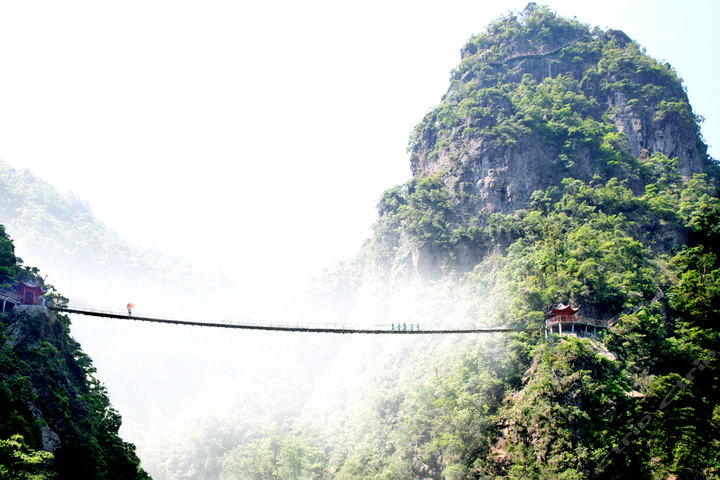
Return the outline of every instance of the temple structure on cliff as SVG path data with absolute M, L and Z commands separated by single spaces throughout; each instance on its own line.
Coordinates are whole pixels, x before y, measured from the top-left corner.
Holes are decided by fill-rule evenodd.
M 8 310 L 16 306 L 23 305 L 36 305 L 45 306 L 45 298 L 43 296 L 47 291 L 42 278 L 28 275 L 9 288 L 0 288 L 0 300 L 2 304 L 1 312 L 4 313 Z
M 598 328 L 607 328 L 607 322 L 589 318 L 578 315 L 579 307 L 573 307 L 569 304 L 565 305 L 561 303 L 556 306 L 551 308 L 549 312 L 544 315 L 545 319 L 545 333 L 546 339 L 549 334 L 570 335 L 576 335 L 597 334 Z
M 42 297 L 47 291 L 43 281 L 41 278 L 30 278 L 28 279 L 20 280 L 17 287 L 17 292 L 22 304 L 31 305 L 39 305 L 44 304 L 44 298 Z

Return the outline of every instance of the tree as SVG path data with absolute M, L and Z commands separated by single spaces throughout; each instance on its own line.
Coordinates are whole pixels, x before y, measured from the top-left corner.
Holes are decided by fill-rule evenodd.
M 22 435 L 15 435 L 5 440 L 0 440 L 0 480 L 48 480 L 56 478 L 54 473 L 48 470 L 49 466 L 53 459 L 53 454 L 49 452 L 32 450 L 26 443 Z

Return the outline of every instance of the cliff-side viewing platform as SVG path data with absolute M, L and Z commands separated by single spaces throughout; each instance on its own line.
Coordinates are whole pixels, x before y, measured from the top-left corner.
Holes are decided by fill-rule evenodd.
M 591 334 L 596 335 L 599 329 L 604 329 L 608 327 L 608 321 L 584 317 L 578 315 L 579 307 L 575 308 L 568 305 L 559 304 L 558 306 L 551 308 L 550 312 L 545 315 L 545 333 L 546 339 L 549 334 L 570 335 L 584 335 Z

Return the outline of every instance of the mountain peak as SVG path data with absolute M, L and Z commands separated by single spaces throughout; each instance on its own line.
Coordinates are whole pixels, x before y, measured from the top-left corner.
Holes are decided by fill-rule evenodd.
M 476 204 L 467 207 L 468 212 L 509 212 L 525 206 L 534 191 L 557 183 L 566 175 L 589 180 L 596 175 L 629 179 L 641 188 L 633 162 L 641 155 L 659 153 L 678 160 L 678 173 L 687 178 L 708 168 L 706 149 L 699 136 L 698 125 L 680 80 L 669 65 L 660 63 L 649 57 L 623 32 L 616 30 L 601 31 L 555 15 L 547 8 L 531 4 L 519 15 L 508 15 L 489 26 L 485 32 L 470 39 L 461 52 L 461 63 L 453 73 L 449 90 L 438 107 L 429 113 L 416 128 L 411 140 L 411 165 L 414 176 L 443 175 L 449 189 L 459 198 L 461 190 Z
M 476 233 L 489 228 L 492 214 L 512 215 L 531 206 L 533 197 L 553 189 L 561 193 L 569 180 L 595 185 L 616 181 L 634 195 L 642 195 L 648 186 L 657 182 L 657 164 L 670 168 L 678 189 L 697 174 L 716 173 L 715 163 L 709 158 L 683 84 L 671 65 L 651 59 L 625 32 L 610 29 L 605 31 L 556 15 L 549 8 L 531 3 L 520 14 L 509 13 L 494 22 L 482 33 L 471 38 L 461 50 L 461 63 L 452 72 L 450 85 L 440 104 L 428 113 L 414 129 L 409 145 L 412 180 L 404 187 L 387 192 L 380 201 L 380 228 L 396 228 L 375 238 L 389 238 L 398 245 L 394 262 L 400 257 L 411 259 L 412 269 L 438 272 L 452 263 L 469 269 L 499 246 Z M 428 247 L 426 240 L 432 237 L 439 250 Z M 677 232 L 668 234 L 668 238 L 680 238 Z

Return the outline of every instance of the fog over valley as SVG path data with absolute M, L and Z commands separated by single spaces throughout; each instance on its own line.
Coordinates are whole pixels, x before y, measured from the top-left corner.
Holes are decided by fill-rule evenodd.
M 713 2 L 500 2 L 285 2 L 252 5 L 234 2 L 126 2 L 116 5 L 76 1 L 4 4 L 0 10 L 0 225 L 0 300 L 0 411 L 0 473 L 26 478 L 312 479 L 644 478 L 720 478 L 720 420 L 717 384 L 720 217 L 716 69 L 718 6 Z M 281 327 L 277 332 L 143 321 L 143 317 Z M 65 309 L 114 311 L 104 317 L 52 311 Z M 376 335 L 337 333 L 354 329 L 384 332 Z M 328 329 L 336 333 L 305 333 L 292 328 Z M 476 331 L 430 335 L 433 329 Z M 25 296 L 32 287 L 44 295 L 42 300 Z

